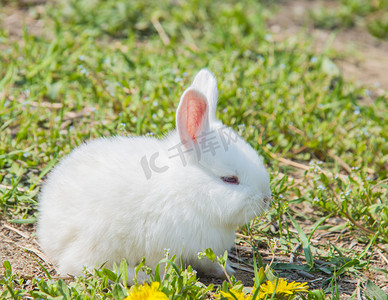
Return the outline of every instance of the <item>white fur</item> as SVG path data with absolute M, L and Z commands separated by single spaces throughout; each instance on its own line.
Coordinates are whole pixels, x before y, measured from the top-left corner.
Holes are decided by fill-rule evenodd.
M 270 194 L 269 177 L 257 153 L 231 129 L 215 119 L 217 96 L 216 80 L 210 72 L 204 69 L 199 72 L 193 83 L 181 98 L 181 104 L 188 90 L 194 90 L 206 98 L 207 108 L 200 132 L 209 141 L 219 142 L 215 155 L 203 148 L 198 139 L 197 148 L 185 154 L 186 166 L 179 156 L 171 157 L 178 153 L 176 146 L 182 146 L 179 131 L 173 131 L 163 140 L 147 137 L 121 137 L 103 138 L 89 142 L 77 148 L 61 161 L 51 173 L 41 191 L 38 230 L 38 236 L 41 247 L 54 262 L 58 264 L 60 273 L 80 274 L 83 266 L 95 267 L 106 262 L 109 267 L 125 258 L 132 270 L 129 276 L 133 277 L 133 269 L 145 256 L 147 265 L 154 267 L 164 255 L 164 249 L 170 249 L 170 254 L 182 255 L 184 262 L 209 275 L 222 276 L 222 271 L 207 259 L 197 260 L 197 253 L 211 247 L 217 256 L 233 247 L 235 227 L 246 223 L 266 209 L 269 203 Z M 165 171 L 156 172 L 149 166 L 148 179 L 142 161 L 148 160 L 157 152 L 155 163 L 156 168 L 168 167 Z M 240 185 L 226 183 L 221 180 L 221 176 L 238 176 Z M 224 148 L 225 133 L 233 135 L 234 139 Z M 185 125 L 177 124 L 180 131 Z M 233 272 L 229 265 L 226 270 Z

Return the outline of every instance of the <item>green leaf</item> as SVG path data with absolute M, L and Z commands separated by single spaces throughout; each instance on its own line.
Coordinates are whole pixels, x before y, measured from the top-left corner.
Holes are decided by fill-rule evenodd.
M 311 270 L 314 266 L 314 262 L 312 253 L 310 248 L 309 241 L 309 240 L 299 225 L 289 213 L 288 215 L 290 219 L 291 219 L 292 223 L 296 229 L 299 235 L 299 238 L 302 243 L 302 245 L 304 252 L 305 257 L 307 264 L 310 268 Z
M 217 257 L 217 261 L 224 267 L 225 267 L 228 257 L 228 252 L 226 249 L 223 255 L 224 256 Z M 213 254 L 214 256 L 214 253 Z
M 228 281 L 226 280 L 224 280 L 222 286 L 222 291 L 224 292 L 228 292 L 230 285 Z
M 306 265 L 299 265 L 288 263 L 274 263 L 270 266 L 275 270 L 299 270 L 308 272 L 311 269 Z
M 109 280 L 114 281 L 112 282 L 117 282 L 118 278 L 118 275 L 114 273 L 114 272 L 109 269 L 105 268 L 104 267 L 102 271 L 103 273 L 103 274 L 107 276 Z
M 120 275 L 122 279 L 122 284 L 123 282 L 124 287 L 127 287 L 128 271 L 128 266 L 125 258 L 123 258 L 120 264 Z
M 326 187 L 329 186 L 330 182 L 329 184 L 329 180 L 327 176 L 322 172 L 321 174 L 320 172 L 320 178 L 322 182 Z
M 9 270 L 12 272 L 12 268 L 10 262 L 7 260 L 3 262 L 3 265 L 4 269 Z
M 36 223 L 37 219 L 38 218 L 28 218 L 26 219 L 17 219 L 9 220 L 9 223 L 22 224 L 31 224 Z
M 325 300 L 326 298 L 326 296 L 323 290 L 321 289 L 317 290 L 315 290 L 309 291 L 308 296 L 309 294 L 309 298 L 307 299 L 316 300 Z
M 265 277 L 265 272 L 263 267 L 261 267 L 258 272 L 258 277 L 257 277 L 259 281 L 259 285 L 263 283 L 265 281 L 266 275 Z
M 70 291 L 68 287 L 65 282 L 61 279 L 59 279 L 57 283 L 57 288 L 59 292 L 64 298 L 65 299 L 69 299 L 70 297 Z
M 208 248 L 209 249 L 206 249 L 205 253 L 207 258 L 213 262 L 215 261 L 215 257 L 216 258 L 214 253 L 212 249 Z
M 126 296 L 125 288 L 124 290 L 120 285 L 121 284 L 116 283 L 113 285 L 112 294 L 114 299 L 121 300 L 125 298 Z
M 329 230 L 327 231 L 333 232 L 342 230 L 348 227 L 348 223 L 344 223 L 334 226 L 329 225 L 327 229 Z M 326 229 L 326 227 L 322 228 L 325 229 Z
M 154 281 L 161 282 L 160 273 L 159 268 L 160 270 L 160 263 L 158 263 L 155 269 L 155 272 Z
M 277 278 L 273 273 L 271 269 L 272 268 L 266 268 L 265 273 L 266 278 L 271 281 L 275 280 Z
M 378 300 L 388 300 L 388 294 L 386 293 L 375 284 L 371 281 L 368 278 L 366 285 L 365 294 L 369 299 Z

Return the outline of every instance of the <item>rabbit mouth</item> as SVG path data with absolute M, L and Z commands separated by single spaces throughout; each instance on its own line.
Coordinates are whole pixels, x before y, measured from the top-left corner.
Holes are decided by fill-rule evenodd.
M 254 198 L 250 199 L 247 206 L 244 211 L 243 216 L 243 217 L 245 224 L 249 222 L 251 220 L 263 214 L 268 208 L 270 204 L 271 200 L 271 196 L 264 196 L 266 197 Z
M 269 207 L 272 201 L 272 196 L 270 195 L 266 195 L 263 197 L 263 201 L 267 208 Z

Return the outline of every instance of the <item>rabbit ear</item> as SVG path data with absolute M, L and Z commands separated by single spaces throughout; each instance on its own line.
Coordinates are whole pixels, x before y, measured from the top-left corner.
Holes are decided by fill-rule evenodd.
M 186 90 L 182 96 L 177 110 L 176 119 L 176 126 L 180 136 L 181 141 L 187 148 L 191 148 L 196 142 L 197 137 L 206 132 L 208 128 L 208 106 L 207 101 L 205 95 L 201 92 L 191 87 Z
M 216 79 L 212 73 L 206 69 L 201 69 L 195 77 L 193 83 L 191 87 L 202 93 L 206 97 L 208 105 L 208 109 L 209 121 L 211 122 L 216 120 L 216 110 L 218 94 L 217 87 L 217 83 Z

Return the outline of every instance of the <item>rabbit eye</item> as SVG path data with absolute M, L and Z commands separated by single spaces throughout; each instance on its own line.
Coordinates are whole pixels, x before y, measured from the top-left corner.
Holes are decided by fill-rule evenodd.
M 221 177 L 221 180 L 226 183 L 230 184 L 234 184 L 238 185 L 239 183 L 238 177 L 234 176 L 224 176 L 226 177 Z

